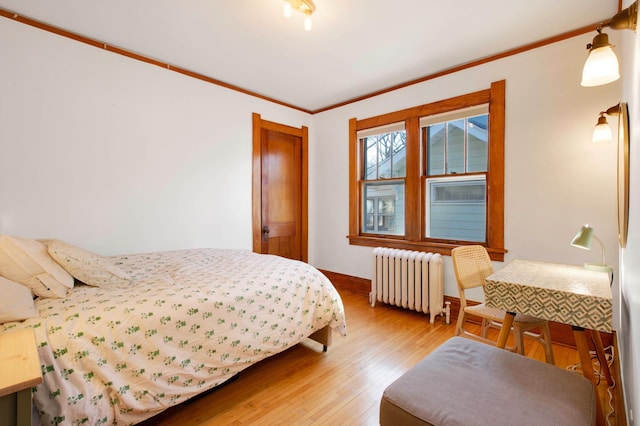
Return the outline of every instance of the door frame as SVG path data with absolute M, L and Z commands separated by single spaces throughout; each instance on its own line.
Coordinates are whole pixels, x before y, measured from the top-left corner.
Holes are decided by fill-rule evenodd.
M 308 261 L 308 129 L 305 125 L 298 128 L 261 119 L 260 114 L 252 113 L 252 133 L 253 137 L 252 148 L 252 229 L 253 252 L 261 253 L 262 225 L 262 146 L 261 136 L 264 130 L 271 130 L 301 138 L 302 145 L 301 150 L 302 159 L 301 164 L 301 234 L 301 255 L 303 263 Z

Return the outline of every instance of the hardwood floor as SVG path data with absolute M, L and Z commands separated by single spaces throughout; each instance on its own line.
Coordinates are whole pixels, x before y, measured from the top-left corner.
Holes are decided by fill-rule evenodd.
M 371 308 L 365 295 L 342 291 L 342 295 L 347 317 L 347 337 L 335 336 L 333 343 L 325 354 L 319 344 L 309 340 L 245 370 L 233 382 L 184 404 L 170 409 L 147 421 L 144 425 L 304 425 L 378 425 L 378 411 L 383 389 L 454 334 L 455 324 L 446 325 L 441 316 L 431 326 L 426 315 L 381 304 Z M 556 364 L 562 368 L 579 363 L 575 349 L 554 345 Z M 537 343 L 526 341 L 527 355 L 544 361 L 544 351 Z M 600 388 L 604 406 L 610 411 L 606 383 Z M 609 425 L 616 426 L 616 417 L 609 417 Z

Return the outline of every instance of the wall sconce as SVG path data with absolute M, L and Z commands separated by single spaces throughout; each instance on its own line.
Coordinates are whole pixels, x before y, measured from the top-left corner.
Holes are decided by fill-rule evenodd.
M 306 31 L 310 31 L 312 27 L 311 15 L 313 14 L 316 8 L 315 3 L 311 0 L 285 0 L 284 9 L 284 15 L 286 18 L 290 18 L 294 9 L 304 14 L 305 15 L 304 28 Z
M 616 116 L 620 115 L 620 104 L 618 104 L 612 107 L 611 107 L 605 111 L 600 112 L 598 120 L 593 132 L 592 141 L 595 143 L 611 142 L 613 138 L 611 129 L 606 119 L 605 115 Z
M 575 236 L 570 243 L 572 246 L 586 250 L 591 250 L 592 241 L 595 239 L 600 245 L 602 249 L 602 264 L 596 264 L 584 263 L 584 268 L 592 270 L 610 272 L 612 268 L 605 263 L 605 250 L 604 245 L 600 239 L 595 236 L 593 228 L 586 223 Z
M 608 39 L 608 34 L 601 32 L 604 26 L 617 30 L 628 29 L 635 31 L 637 26 L 638 2 L 636 0 L 632 5 L 618 13 L 607 22 L 600 23 L 596 29 L 598 33 L 594 38 L 592 43 L 586 45 L 589 53 L 583 69 L 581 85 L 587 87 L 603 85 L 619 79 L 619 67 L 617 58 Z

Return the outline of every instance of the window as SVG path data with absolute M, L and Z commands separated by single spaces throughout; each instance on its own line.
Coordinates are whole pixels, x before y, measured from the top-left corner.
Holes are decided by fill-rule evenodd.
M 486 175 L 488 163 L 488 130 L 489 116 L 487 104 L 439 115 L 421 118 L 421 135 L 423 135 L 423 151 L 427 157 L 426 170 L 422 173 L 426 180 L 425 203 L 425 238 L 484 243 L 486 239 Z
M 367 136 L 363 134 L 364 152 L 366 168 L 365 179 L 402 178 L 406 176 L 406 133 L 403 129 L 379 134 L 375 134 Z
M 375 188 L 368 186 L 365 190 L 365 215 L 363 232 L 368 232 L 384 234 L 399 235 L 403 235 L 403 228 L 397 223 L 403 219 L 403 214 L 398 214 L 396 210 L 396 195 L 387 196 L 381 195 L 373 195 L 379 192 L 385 192 L 383 184 Z M 394 192 L 394 188 L 389 188 Z
M 486 172 L 488 161 L 488 109 L 486 105 L 452 114 L 453 118 L 463 114 L 473 114 L 467 117 L 429 124 L 429 122 L 445 120 L 447 115 L 439 116 L 439 120 L 432 118 L 428 120 L 421 120 L 427 144 L 426 151 L 428 158 L 427 171 L 428 175 L 456 174 L 478 172 Z
M 476 242 L 484 243 L 486 238 L 486 182 L 484 176 L 476 178 L 457 178 L 427 179 L 427 193 L 425 198 L 428 202 L 425 219 L 426 237 L 450 240 Z
M 451 249 L 462 244 L 480 243 L 485 246 L 494 260 L 504 260 L 504 109 L 505 81 L 493 82 L 490 89 L 379 116 L 360 120 L 350 119 L 350 222 L 349 237 L 351 245 L 384 246 L 449 254 Z
M 368 130 L 360 134 L 363 153 L 363 165 L 364 175 L 362 179 L 363 209 L 363 218 L 361 232 L 385 235 L 404 235 L 405 208 L 404 210 L 406 166 L 406 133 L 404 129 L 404 122 L 392 125 Z

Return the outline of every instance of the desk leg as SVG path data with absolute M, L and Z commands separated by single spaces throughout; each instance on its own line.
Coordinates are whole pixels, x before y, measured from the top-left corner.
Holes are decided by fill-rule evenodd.
M 506 345 L 511 329 L 514 319 L 516 314 L 512 312 L 506 312 L 498 338 L 496 344 L 498 348 L 504 349 Z
M 613 381 L 607 361 L 606 356 L 604 350 L 600 332 L 595 330 L 589 331 L 593 340 L 596 352 L 604 375 L 608 385 L 613 385 Z
M 583 373 L 586 378 L 592 382 L 594 389 L 596 400 L 596 426 L 604 426 L 605 422 L 603 409 L 597 388 L 597 382 L 594 373 L 589 352 L 589 347 L 584 328 L 572 326 L 577 349 Z

